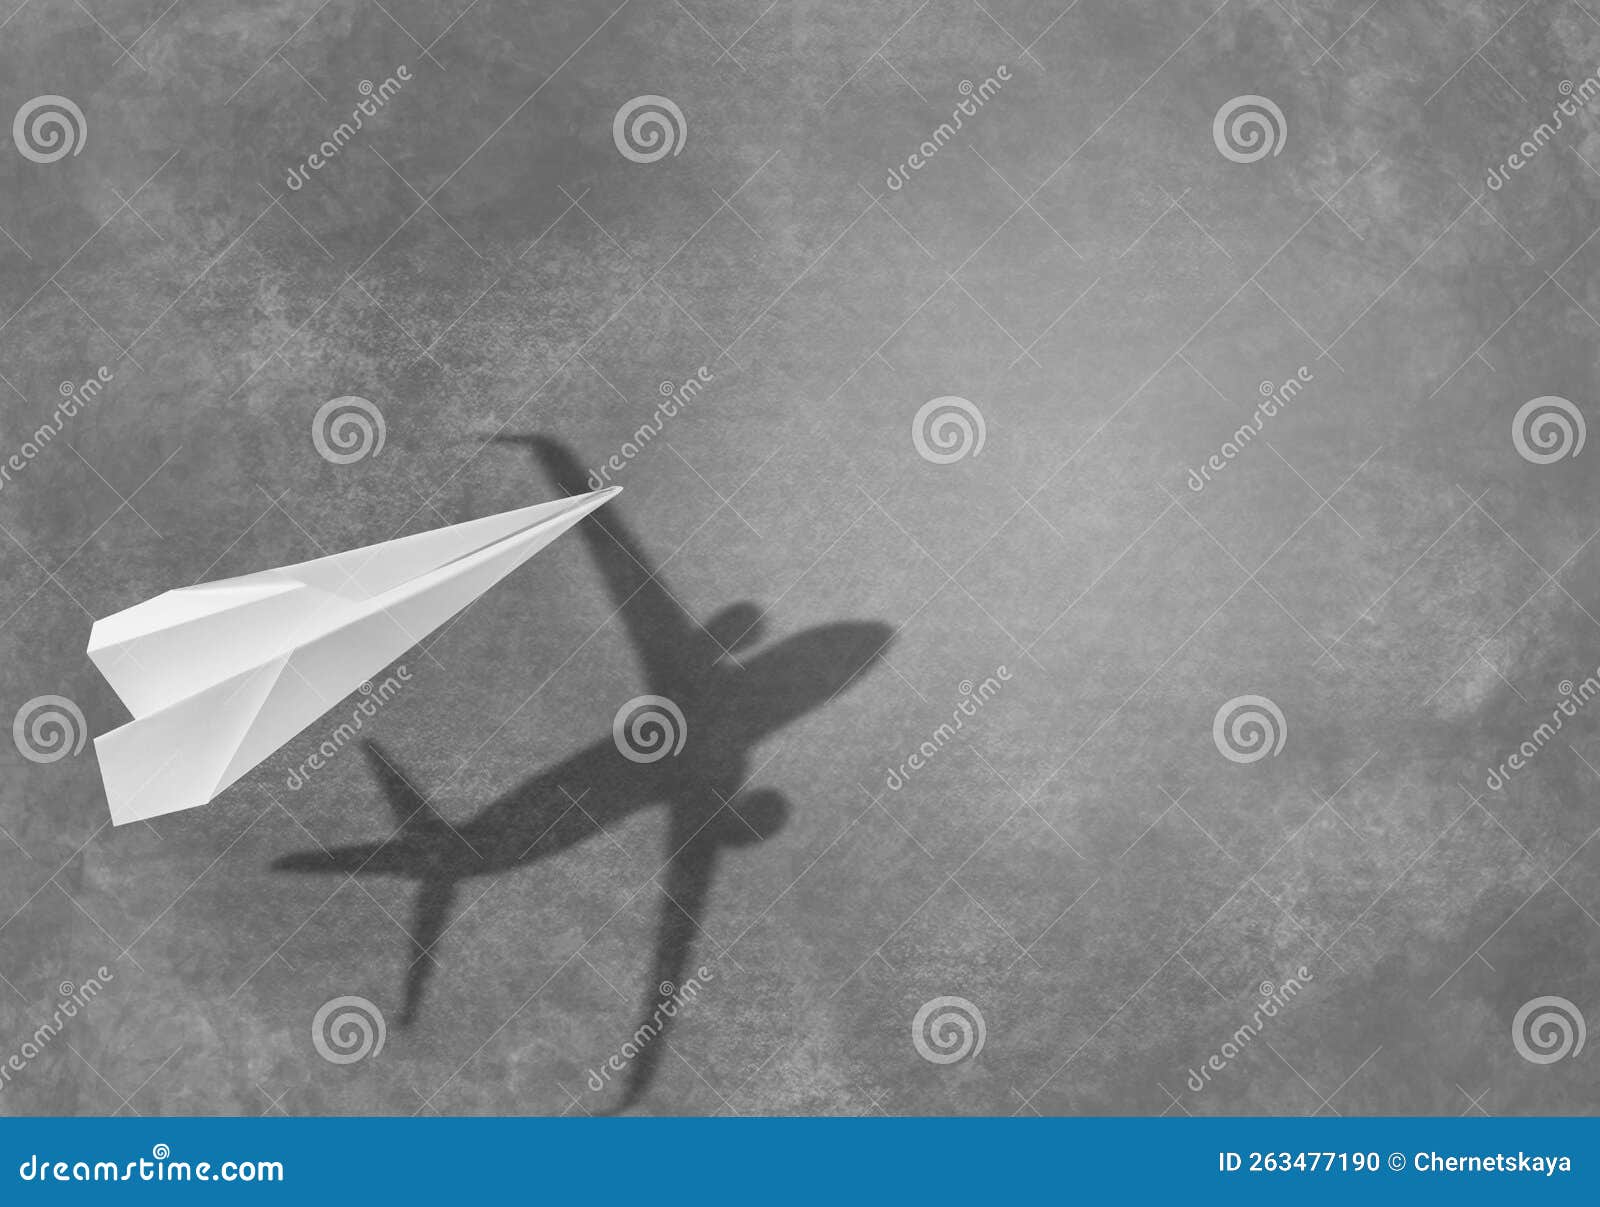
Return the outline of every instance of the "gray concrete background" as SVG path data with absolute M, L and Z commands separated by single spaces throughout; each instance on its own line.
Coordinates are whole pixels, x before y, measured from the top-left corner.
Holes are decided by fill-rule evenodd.
M 837 620 L 891 625 L 894 641 L 831 701 L 762 740 L 727 786 L 788 805 L 781 829 L 722 852 L 684 936 L 713 979 L 660 1041 L 635 1101 L 585 1079 L 632 1036 L 657 970 L 672 818 L 720 810 L 662 761 L 664 808 L 608 813 L 610 720 L 648 682 L 632 628 L 599 574 L 603 532 L 569 535 L 404 659 L 412 680 L 364 728 L 452 825 L 583 749 L 594 752 L 587 840 L 463 887 L 411 1025 L 401 1026 L 416 887 L 401 878 L 291 875 L 272 866 L 294 852 L 381 840 L 395 828 L 382 783 L 353 745 L 294 792 L 285 781 L 356 703 L 353 696 L 204 810 L 111 829 L 92 750 L 44 763 L 0 750 L 0 1059 L 22 1050 L 66 983 L 112 973 L 100 996 L 0 1087 L 0 1112 L 759 1113 L 1591 1113 L 1600 1103 L 1594 1043 L 1542 1064 L 1519 1052 L 1518 1008 L 1548 994 L 1600 1019 L 1600 707 L 1581 711 L 1498 791 L 1485 779 L 1600 663 L 1599 450 L 1539 465 L 1517 453 L 1512 419 L 1528 399 L 1556 394 L 1595 423 L 1600 100 L 1583 103 L 1495 190 L 1485 180 L 1600 63 L 1600 20 L 1589 2 L 946 0 L 875 2 L 312 0 L 221 9 L 177 0 L 8 0 L 0 21 L 0 117 L 56 93 L 85 114 L 80 153 L 41 164 L 0 143 L 0 454 L 19 451 L 73 384 L 107 365 L 113 382 L 0 489 L 0 703 L 7 719 L 44 694 L 69 697 L 99 734 L 128 716 L 82 653 L 91 621 L 172 587 L 287 563 L 554 497 L 552 473 L 505 435 L 554 437 L 597 466 L 702 364 L 714 380 L 617 478 L 627 489 L 607 514 L 686 613 L 702 621 L 743 600 L 765 610 L 761 642 L 715 664 L 733 676 L 782 639 Z M 612 116 L 638 94 L 671 97 L 687 122 L 679 154 L 637 164 L 613 144 Z M 384 1048 L 346 1066 L 317 1055 L 312 1016 L 337 996 L 364 996 L 387 1020 Z M 370 399 L 386 422 L 382 452 L 342 466 L 317 455 L 312 417 L 339 395 Z M 1235 764 L 1212 741 L 1217 708 L 1248 693 L 1271 698 L 1287 721 L 1279 755 Z M 912 416 L 947 394 L 971 400 L 986 422 L 982 452 L 943 465 L 917 455 Z M 1239 94 L 1268 96 L 1285 116 L 1279 153 L 1238 164 L 1213 143 L 1212 116 Z M 938 1065 L 912 1043 L 918 1007 L 964 997 L 985 1020 L 982 1050 Z M 1302 365 L 1311 383 L 1199 493 L 1185 478 Z M 401 64 L 413 78 L 298 191 L 285 178 Z M 885 780 L 1000 665 L 1011 679 L 898 791 Z M 886 179 L 1002 63 L 1011 77 L 898 191 Z M 1198 1091 L 1185 1082 L 1303 965 L 1301 992 Z M 688 752 L 728 771 L 706 715 L 687 710 Z

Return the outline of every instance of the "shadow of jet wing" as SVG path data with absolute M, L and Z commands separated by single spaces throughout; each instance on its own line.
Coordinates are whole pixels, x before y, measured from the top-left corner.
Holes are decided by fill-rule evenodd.
M 770 788 L 743 792 L 703 822 L 704 812 L 688 808 L 682 799 L 674 801 L 665 882 L 659 886 L 662 895 L 651 978 L 643 1022 L 632 1038 L 640 1052 L 632 1064 L 622 1100 L 610 1113 L 626 1110 L 644 1094 L 667 1050 L 666 1033 L 677 1012 L 688 1007 L 699 990 L 685 998 L 685 981 L 692 979 L 698 984 L 709 977 L 686 977 L 697 938 L 715 947 L 703 928 L 710 887 L 723 851 L 729 848 L 745 847 L 766 841 L 783 828 L 793 809 L 782 794 Z M 685 1003 L 667 1015 L 664 1005 L 676 999 Z
M 715 833 L 716 822 L 696 832 L 689 832 L 684 808 L 676 806 L 669 839 L 672 849 L 661 891 L 653 962 L 640 1028 L 633 1033 L 636 1045 L 642 1031 L 649 1037 L 632 1063 L 623 1096 L 614 1110 L 621 1111 L 636 1103 L 648 1088 L 663 1057 L 668 1053 L 667 1035 L 675 1014 L 685 1007 L 674 1005 L 674 994 L 682 990 L 696 939 L 705 937 L 701 926 L 721 847 Z
M 422 883 L 414 908 L 413 924 L 410 933 L 414 956 L 407 972 L 403 1005 L 399 1019 L 400 1026 L 409 1026 L 414 1020 L 427 982 L 437 965 L 431 951 L 449 924 L 451 911 L 458 894 L 457 881 L 452 879 L 432 879 Z

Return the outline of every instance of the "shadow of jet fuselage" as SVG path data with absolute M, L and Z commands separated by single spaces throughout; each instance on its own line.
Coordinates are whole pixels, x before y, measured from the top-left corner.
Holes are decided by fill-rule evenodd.
M 782 827 L 790 807 L 778 792 L 747 787 L 761 769 L 750 765 L 755 746 L 792 722 L 833 699 L 873 664 L 892 638 L 892 628 L 878 621 L 825 624 L 749 653 L 760 634 L 761 615 L 753 604 L 735 604 L 701 627 L 684 611 L 649 566 L 614 505 L 578 525 L 644 668 L 649 694 L 671 701 L 683 718 L 682 746 L 675 754 L 678 721 L 658 706 L 642 704 L 668 727 L 641 720 L 636 738 L 609 736 L 517 785 L 458 827 L 438 815 L 394 758 L 370 741 L 363 750 L 388 800 L 397 829 L 381 842 L 283 856 L 272 865 L 279 870 L 398 876 L 420 882 L 400 1024 L 413 1023 L 462 881 L 523 867 L 592 837 L 636 811 L 658 803 L 668 808 L 669 829 L 664 860 L 653 879 L 661 895 L 651 979 L 644 1014 L 658 1029 L 628 1067 L 622 1101 L 612 1109 L 626 1109 L 647 1087 L 666 1044 L 657 986 L 682 985 L 719 857 L 725 849 L 762 841 Z M 582 469 L 562 445 L 534 437 L 497 437 L 497 442 L 528 446 L 567 493 L 584 491 Z

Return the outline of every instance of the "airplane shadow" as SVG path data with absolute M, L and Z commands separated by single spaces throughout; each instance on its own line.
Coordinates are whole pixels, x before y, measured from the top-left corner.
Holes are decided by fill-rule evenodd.
M 624 1085 L 621 1099 L 604 1113 L 626 1111 L 646 1092 L 669 1049 L 667 1038 L 697 942 L 711 944 L 703 928 L 710 888 L 725 854 L 776 835 L 792 808 L 775 790 L 749 786 L 765 764 L 753 761 L 755 746 L 801 716 L 832 701 L 874 666 L 894 635 L 890 625 L 867 620 L 830 623 L 760 647 L 764 613 L 750 601 L 731 605 L 702 626 L 679 604 L 645 555 L 614 502 L 577 525 L 644 671 L 646 689 L 619 718 L 612 734 L 522 782 L 459 825 L 444 820 L 392 755 L 368 740 L 362 749 L 393 814 L 394 832 L 379 842 L 284 855 L 272 867 L 289 872 L 395 876 L 419 882 L 400 1025 L 414 1024 L 464 880 L 530 865 L 604 832 L 638 810 L 661 804 L 668 812 L 668 836 L 661 866 L 649 882 L 661 898 L 642 1025 L 625 1039 L 637 1051 L 620 1071 L 601 1070 Z M 556 441 L 530 436 L 496 436 L 496 443 L 527 449 L 568 495 L 586 492 L 584 473 L 574 454 Z

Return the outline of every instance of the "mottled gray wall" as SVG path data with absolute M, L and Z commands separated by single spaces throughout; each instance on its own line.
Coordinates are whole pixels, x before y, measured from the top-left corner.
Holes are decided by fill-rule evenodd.
M 1598 423 L 1600 24 L 1592 2 L 751 0 L 317 0 L 239 5 L 2 0 L 0 119 L 47 95 L 68 124 L 0 141 L 0 487 L 0 706 L 26 723 L 0 755 L 0 1060 L 36 1048 L 0 1086 L 0 1112 L 596 1112 L 625 1104 L 585 1079 L 632 1036 L 656 970 L 670 817 L 742 812 L 687 788 L 690 767 L 755 803 L 788 802 L 782 828 L 721 852 L 686 935 L 713 979 L 654 1048 L 634 1111 L 774 1113 L 1588 1113 L 1600 1105 L 1595 1050 L 1537 1020 L 1600 1020 L 1600 704 L 1577 703 L 1600 663 L 1599 447 L 1577 453 L 1579 429 Z M 555 497 L 549 466 L 492 434 L 553 437 L 598 467 L 702 364 L 711 383 L 614 477 L 627 491 L 604 512 L 690 617 L 746 600 L 765 610 L 763 643 L 706 661 L 738 677 L 774 643 L 834 620 L 887 624 L 894 638 L 836 697 L 745 751 L 717 747 L 714 701 L 686 711 L 686 752 L 654 764 L 671 807 L 607 814 L 614 786 L 646 773 L 611 747 L 613 714 L 652 684 L 591 552 L 606 536 L 570 534 L 404 659 L 411 681 L 363 727 L 453 826 L 548 767 L 589 750 L 588 840 L 461 887 L 416 1019 L 400 1027 L 416 889 L 401 878 L 287 875 L 271 865 L 292 852 L 381 840 L 395 823 L 369 759 L 350 745 L 295 791 L 287 781 L 361 697 L 350 698 L 205 809 L 112 829 L 91 746 L 55 759 L 29 702 L 64 696 L 97 735 L 129 718 L 83 654 L 90 622 L 174 586 L 276 566 Z M 336 1065 L 312 1041 L 319 1006 L 350 994 L 386 1019 L 382 1051 Z M 319 407 L 352 395 L 382 415 L 383 448 L 337 464 L 312 439 Z M 684 117 L 661 158 L 614 140 L 613 117 L 638 95 L 668 97 Z M 298 189 L 287 178 L 401 65 L 411 77 Z M 1219 709 L 1253 695 L 1280 751 L 1213 740 Z M 1257 150 L 1213 136 L 1213 119 L 1239 96 L 1263 119 Z M 34 1028 L 105 967 L 100 997 L 36 1046 Z M 925 1060 L 912 1020 L 938 997 L 929 1024 L 961 1060 Z M 61 395 L 106 366 L 105 392 L 64 416 Z M 967 426 L 913 423 L 927 402 L 954 396 Z M 1258 405 L 1301 370 L 1302 391 L 1257 424 Z M 1266 981 L 1288 1002 L 1248 1035 Z M 1003 666 L 1009 676 L 981 707 L 960 702 Z M 981 1051 L 937 1018 L 984 1022 Z M 1540 397 L 1557 426 L 1516 417 Z M 774 709 L 799 685 L 763 680 Z

